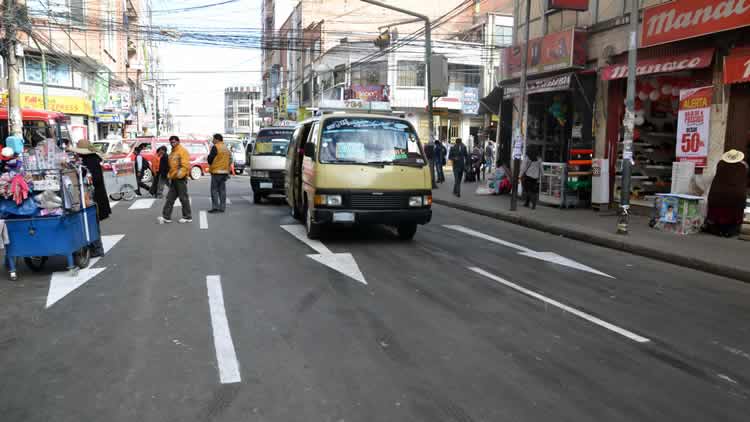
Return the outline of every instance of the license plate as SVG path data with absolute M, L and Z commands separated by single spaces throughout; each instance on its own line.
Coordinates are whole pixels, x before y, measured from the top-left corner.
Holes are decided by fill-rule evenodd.
M 272 189 L 273 187 L 273 183 L 262 182 L 261 184 L 260 182 L 260 188 L 263 189 Z
M 344 212 L 335 212 L 333 215 L 333 221 L 336 222 L 353 222 L 355 221 L 355 217 L 354 213 Z

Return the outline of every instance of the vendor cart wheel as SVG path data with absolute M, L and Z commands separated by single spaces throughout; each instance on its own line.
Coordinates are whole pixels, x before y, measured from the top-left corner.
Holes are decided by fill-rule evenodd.
M 117 193 L 115 194 L 111 194 L 109 195 L 110 199 L 114 201 L 118 201 L 122 199 L 122 195 L 121 193 Z
M 120 192 L 121 198 L 127 201 L 131 201 L 136 198 L 135 188 L 128 184 L 127 185 L 123 185 L 120 190 Z
M 34 272 L 38 272 L 42 270 L 48 259 L 48 257 L 44 256 L 36 256 L 32 257 L 25 257 L 24 260 L 25 264 Z
M 74 262 L 77 267 L 81 269 L 88 267 L 90 260 L 91 252 L 90 254 L 90 249 L 87 245 L 78 251 L 74 253 Z

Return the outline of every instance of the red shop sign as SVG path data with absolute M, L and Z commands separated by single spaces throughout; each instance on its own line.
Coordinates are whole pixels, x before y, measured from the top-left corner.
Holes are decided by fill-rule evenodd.
M 641 46 L 646 47 L 728 30 L 750 25 L 750 0 L 675 0 L 675 1 L 644 9 L 641 39 Z
M 724 83 L 728 84 L 746 82 L 750 82 L 750 47 L 746 47 L 742 48 L 736 48 L 730 51 L 730 54 L 724 58 Z
M 640 76 L 659 73 L 673 72 L 685 70 L 704 68 L 710 66 L 713 56 L 714 49 L 710 48 L 690 53 L 673 56 L 666 56 L 653 59 L 645 59 L 637 61 L 636 70 L 636 75 Z M 601 75 L 602 80 L 610 80 L 628 77 L 628 68 L 627 64 L 618 64 L 603 68 Z
M 531 75 L 571 68 L 582 67 L 586 61 L 586 33 L 572 29 L 547 35 L 543 37 L 530 40 L 528 44 L 528 74 Z M 521 72 L 521 65 L 522 47 L 514 46 L 502 49 L 502 65 L 501 80 L 506 80 L 519 77 Z
M 588 10 L 588 6 L 589 0 L 548 0 L 548 9 L 553 10 L 553 9 L 562 10 L 569 10 L 584 11 Z

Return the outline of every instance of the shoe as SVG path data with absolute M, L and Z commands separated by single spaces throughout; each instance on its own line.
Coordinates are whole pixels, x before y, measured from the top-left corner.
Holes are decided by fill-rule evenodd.
M 224 210 L 217 210 L 218 213 L 223 213 L 226 211 Z
M 177 221 L 182 224 L 191 223 L 193 222 L 192 218 L 181 218 L 181 219 Z
M 220 210 L 216 209 L 211 209 L 206 212 L 208 213 L 216 213 L 221 212 Z
M 164 218 L 163 216 L 159 216 L 157 219 L 158 224 L 165 224 L 172 223 L 172 220 Z

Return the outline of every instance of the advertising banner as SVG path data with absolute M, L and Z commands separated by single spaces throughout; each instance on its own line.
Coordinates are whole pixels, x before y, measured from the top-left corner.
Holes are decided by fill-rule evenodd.
M 528 47 L 528 74 L 532 75 L 564 69 L 582 67 L 586 61 L 586 33 L 572 29 L 547 35 L 543 37 L 530 40 Z M 501 79 L 505 80 L 519 77 L 521 72 L 521 66 L 522 46 L 506 47 L 501 51 L 502 63 Z
M 345 99 L 350 100 L 350 99 L 361 100 L 367 102 L 385 102 L 389 101 L 389 90 L 387 85 L 368 85 L 352 84 L 350 89 L 346 94 Z
M 641 37 L 641 48 L 705 35 L 750 25 L 750 0 L 680 0 L 666 3 L 645 9 L 643 13 L 643 21 Z
M 724 83 L 729 84 L 746 82 L 750 82 L 750 47 L 743 48 L 736 48 L 731 50 L 729 55 L 724 58 Z
M 465 114 L 470 114 L 474 115 L 478 114 L 479 108 L 479 92 L 478 88 L 474 87 L 464 87 L 462 106 L 462 112 Z
M 713 86 L 682 90 L 681 89 L 678 116 L 676 154 L 677 161 L 693 161 L 697 167 L 705 167 L 707 163 L 711 107 L 713 91 Z
M 48 97 L 48 110 L 59 112 L 66 114 L 93 116 L 93 108 L 90 100 L 81 97 L 65 96 L 58 96 L 52 95 Z M 30 94 L 22 93 L 20 96 L 21 108 L 43 109 L 43 96 L 39 94 Z M 2 94 L 2 99 L 0 106 L 8 107 L 7 92 Z

